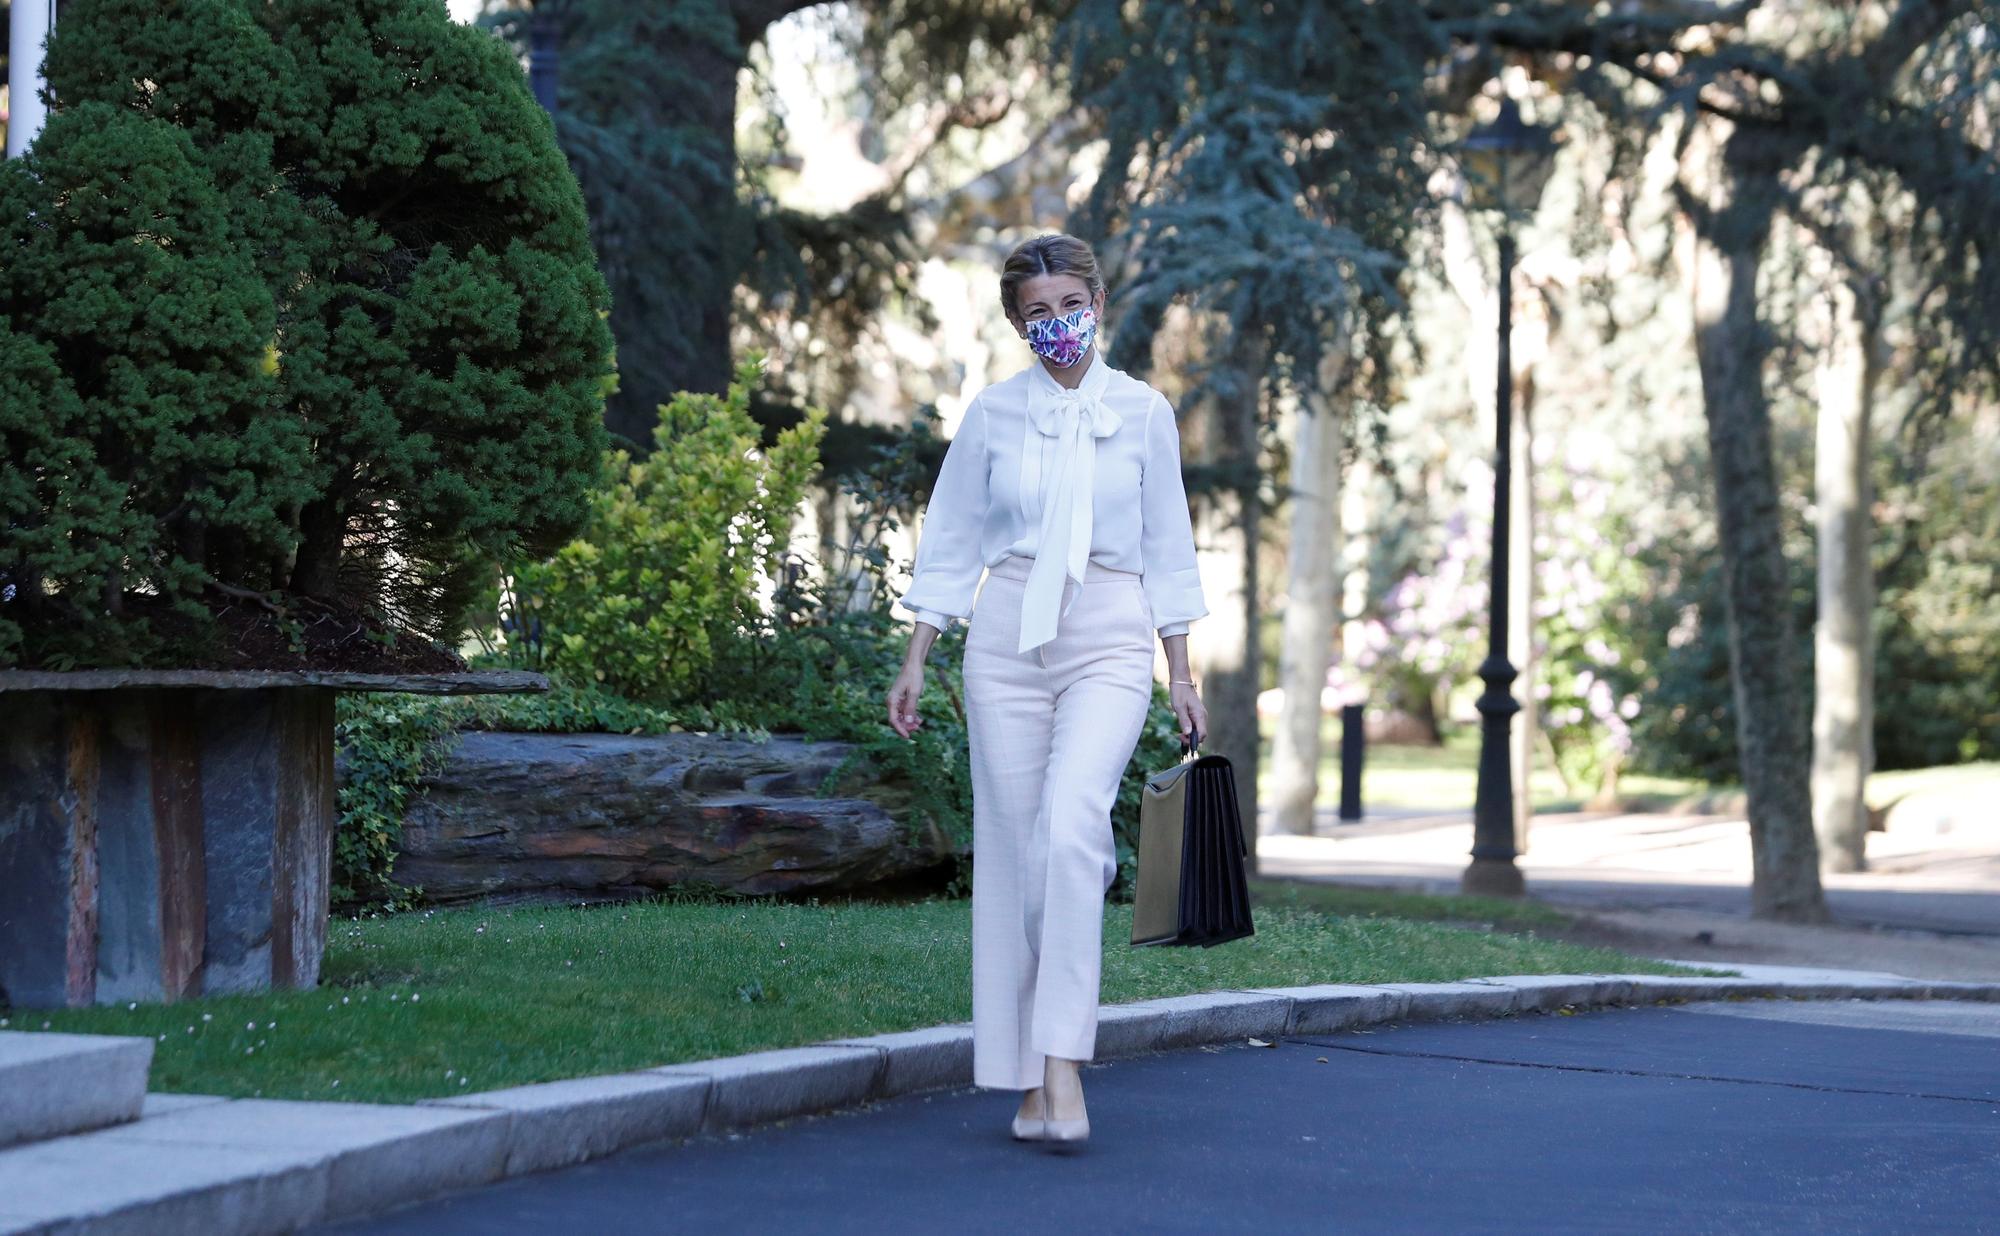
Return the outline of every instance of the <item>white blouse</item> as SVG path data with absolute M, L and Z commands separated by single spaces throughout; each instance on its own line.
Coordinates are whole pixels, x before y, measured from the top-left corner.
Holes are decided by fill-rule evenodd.
M 900 602 L 917 619 L 943 630 L 951 617 L 968 618 L 982 571 L 1011 555 L 1035 559 L 1024 603 L 1022 652 L 1053 636 L 1065 577 L 1081 579 L 1086 561 L 1140 575 L 1152 622 L 1161 637 L 1182 633 L 1207 611 L 1199 578 L 1173 411 L 1161 393 L 1094 357 L 1074 392 L 1056 381 L 1038 361 L 1012 377 L 988 386 L 975 397 L 949 447 L 924 517 L 910 585 Z M 1087 490 L 1089 501 L 1072 501 Z

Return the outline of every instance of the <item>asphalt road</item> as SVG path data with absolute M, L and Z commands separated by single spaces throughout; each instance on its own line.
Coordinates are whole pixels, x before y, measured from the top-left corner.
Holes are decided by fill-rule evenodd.
M 636 1149 L 580 1167 L 520 1179 L 324 1231 L 359 1233 L 807 1233 L 1410 1232 L 2000 1233 L 2000 1004 L 1757 1001 L 1398 1027 L 1116 1061 L 1086 1071 L 1094 1137 L 1072 1155 L 1012 1143 L 1005 1132 L 1014 1097 L 972 1090 L 909 1098 L 741 1135 Z

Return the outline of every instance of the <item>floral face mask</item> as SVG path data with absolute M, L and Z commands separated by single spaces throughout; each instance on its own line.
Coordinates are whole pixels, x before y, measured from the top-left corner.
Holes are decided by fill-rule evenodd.
M 1027 341 L 1034 352 L 1059 367 L 1066 368 L 1077 363 L 1090 348 L 1097 330 L 1097 317 L 1094 308 L 1086 307 L 1066 315 L 1026 322 Z

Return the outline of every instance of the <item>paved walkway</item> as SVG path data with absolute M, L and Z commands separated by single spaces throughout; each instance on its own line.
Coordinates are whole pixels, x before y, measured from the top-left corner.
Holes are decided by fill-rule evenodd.
M 1637 814 L 1615 815 L 1568 814 L 1536 816 L 1520 866 L 1535 896 L 1582 907 L 1694 910 L 1747 916 L 1750 852 L 1747 824 L 1739 818 Z M 1911 827 L 1869 835 L 1870 871 L 1824 876 L 1830 906 L 1838 921 L 1867 926 L 2000 939 L 2000 813 L 1991 819 L 1942 831 Z M 1261 874 L 1455 892 L 1471 848 L 1472 826 L 1467 813 L 1376 819 L 1343 826 L 1327 816 L 1315 837 L 1264 835 L 1257 844 Z
M 573 1169 L 528 1177 L 325 1231 L 357 1233 L 792 1232 L 830 1233 L 1088 1231 L 1209 1232 L 2000 1232 L 2000 1004 L 1757 1001 L 1408 1026 L 1131 1059 L 1089 1069 L 1094 1140 L 1070 1156 L 1010 1143 L 1004 1127 L 1015 1100 L 997 1092 L 960 1091 L 914 1097 L 737 1136 L 634 1150 Z

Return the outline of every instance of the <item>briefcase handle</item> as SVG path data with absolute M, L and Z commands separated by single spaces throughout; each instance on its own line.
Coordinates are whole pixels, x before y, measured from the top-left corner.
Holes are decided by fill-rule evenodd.
M 1180 741 L 1182 758 L 1184 762 L 1198 757 L 1198 750 L 1202 740 L 1205 736 L 1197 728 L 1192 735 L 1192 742 L 1184 735 Z

